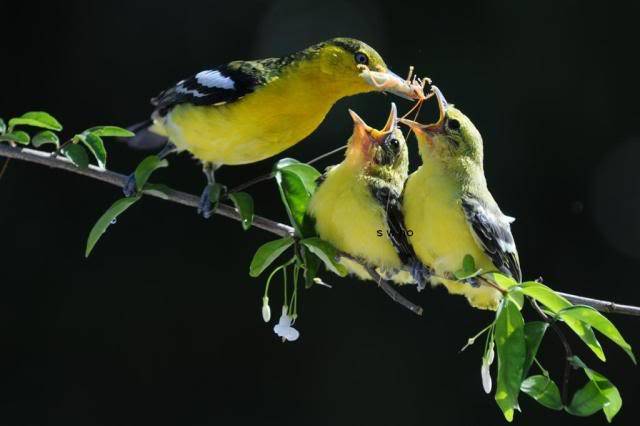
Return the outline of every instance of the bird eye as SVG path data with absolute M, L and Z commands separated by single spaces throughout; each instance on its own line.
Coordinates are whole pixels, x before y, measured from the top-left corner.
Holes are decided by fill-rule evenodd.
M 447 121 L 447 127 L 452 130 L 454 130 L 456 131 L 460 129 L 460 123 L 458 120 L 454 119 L 451 119 Z
M 355 55 L 355 60 L 357 64 L 359 64 L 368 65 L 369 61 L 369 59 L 367 55 L 365 53 L 361 52 L 357 52 Z
M 398 139 L 392 136 L 390 136 L 385 140 L 386 144 L 387 150 L 393 152 L 391 153 L 396 154 L 399 152 L 400 148 L 400 143 Z
M 389 141 L 390 145 L 394 148 L 398 148 L 400 144 L 398 140 L 399 139 L 393 138 L 392 137 Z

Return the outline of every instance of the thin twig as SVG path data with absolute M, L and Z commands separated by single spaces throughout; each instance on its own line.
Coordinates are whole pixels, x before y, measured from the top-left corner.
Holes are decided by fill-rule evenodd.
M 561 394 L 562 403 L 565 405 L 569 404 L 568 397 L 568 389 L 571 370 L 570 359 L 573 355 L 570 345 L 564 333 L 554 319 L 550 319 L 539 306 L 536 300 L 529 298 L 531 304 L 536 312 L 540 315 L 542 319 L 550 325 L 558 336 L 563 346 L 565 353 L 565 361 Z
M 26 148 L 13 147 L 0 143 L 0 156 L 38 164 L 64 170 L 105 182 L 118 187 L 123 187 L 127 176 L 93 166 L 83 169 L 77 167 L 64 157 L 55 156 L 49 153 Z M 602 312 L 629 315 L 640 316 L 640 307 L 617 304 L 613 302 L 600 300 L 564 293 L 559 293 L 564 297 L 574 303 L 590 306 Z M 294 234 L 293 228 L 287 225 L 273 221 L 258 215 L 254 215 L 254 226 L 279 236 L 290 236 Z M 198 207 L 199 197 L 184 192 L 173 190 L 167 190 L 166 197 L 156 193 L 147 194 L 153 196 L 187 206 Z M 415 312 L 422 312 L 421 308 L 414 305 L 398 293 L 374 271 L 373 277 L 380 277 L 379 286 L 392 298 Z M 242 221 L 240 214 L 231 206 L 223 203 L 219 203 L 215 213 L 238 221 Z
M 2 179 L 6 171 L 11 160 L 11 158 L 6 158 L 6 159 L 3 164 L 1 169 L 0 170 L 0 180 Z

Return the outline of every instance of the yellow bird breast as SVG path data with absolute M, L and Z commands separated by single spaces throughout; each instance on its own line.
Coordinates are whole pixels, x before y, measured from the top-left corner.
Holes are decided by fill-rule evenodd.
M 406 228 L 414 232 L 409 238 L 420 261 L 433 269 L 438 276 L 449 274 L 461 269 L 464 256 L 468 254 L 473 255 L 477 266 L 485 271 L 495 270 L 492 262 L 475 240 L 463 212 L 457 190 L 447 176 L 431 172 L 423 166 L 410 176 L 405 187 L 403 206 Z M 472 306 L 483 309 L 496 309 L 500 298 L 500 293 L 494 289 L 486 286 L 474 287 L 469 284 L 453 281 L 436 279 L 438 283 L 442 284 L 453 294 L 464 294 Z
M 340 90 L 329 88 L 321 91 L 315 90 L 315 83 L 313 73 L 298 69 L 297 73 L 290 73 L 274 80 L 239 99 L 230 103 L 205 106 L 182 104 L 175 106 L 159 123 L 163 131 L 179 150 L 186 150 L 202 161 L 218 164 L 237 165 L 255 162 L 274 156 L 302 140 L 315 130 L 322 121 L 334 103 L 344 95 Z
M 320 237 L 334 245 L 339 250 L 350 254 L 367 262 L 372 265 L 384 268 L 401 268 L 401 262 L 392 244 L 387 236 L 388 227 L 384 210 L 373 197 L 366 183 L 362 178 L 360 169 L 347 163 L 343 163 L 331 170 L 323 183 L 319 186 L 310 203 L 308 213 L 316 219 L 316 229 Z M 342 262 L 351 272 L 363 279 L 370 279 L 369 275 L 363 267 L 346 259 Z

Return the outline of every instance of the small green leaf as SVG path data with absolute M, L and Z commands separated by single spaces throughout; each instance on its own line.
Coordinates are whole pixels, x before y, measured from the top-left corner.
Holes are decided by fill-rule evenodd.
M 107 153 L 102 140 L 100 137 L 92 133 L 85 133 L 87 134 L 76 135 L 81 142 L 86 146 L 93 155 L 98 163 L 99 167 L 104 168 L 106 167 Z
M 316 182 L 321 173 L 313 167 L 307 164 L 303 163 L 291 158 L 285 158 L 277 162 L 274 171 L 287 170 L 295 174 L 302 182 L 306 189 L 310 194 L 314 193 L 317 185 Z
M 294 227 L 300 236 L 306 236 L 315 234 L 313 228 L 308 221 L 306 214 L 308 204 L 312 194 L 307 190 L 305 185 L 299 176 L 291 171 L 285 169 L 276 172 L 276 179 L 281 197 L 291 223 Z
M 75 144 L 70 144 L 62 149 L 62 153 L 75 165 L 80 168 L 87 168 L 89 163 L 89 159 L 88 155 L 86 151 L 82 146 Z
M 525 361 L 526 353 L 524 334 L 524 320 L 517 306 L 510 299 L 504 298 L 497 313 L 494 333 L 498 358 L 498 369 L 495 399 L 507 420 L 513 421 L 514 409 L 518 407 L 518 396 L 523 376 L 523 366 Z
M 158 184 L 146 183 L 143 189 L 143 193 L 155 196 L 162 199 L 167 200 L 169 199 L 169 193 L 174 190 L 168 186 L 164 184 Z
M 6 125 L 3 119 L 1 117 L 0 120 L 0 134 L 4 133 L 6 130 Z
M 286 250 L 294 243 L 294 239 L 291 237 L 286 237 L 280 239 L 268 242 L 259 247 L 251 261 L 249 274 L 253 277 L 257 277 Z
M 524 327 L 524 335 L 526 350 L 525 360 L 523 366 L 523 379 L 526 377 L 533 362 L 541 342 L 548 327 L 548 323 L 541 321 L 533 321 L 525 324 Z
M 218 206 L 221 196 L 222 195 L 225 188 L 224 185 L 217 183 L 213 183 L 209 189 L 209 199 L 212 209 L 212 210 L 216 210 Z
M 586 385 L 575 393 L 570 404 L 566 409 L 567 412 L 573 415 L 580 416 L 589 416 L 602 409 L 609 401 L 601 392 L 597 385 L 590 380 Z
M 300 243 L 309 249 L 314 254 L 320 258 L 327 268 L 329 270 L 342 277 L 347 276 L 347 270 L 338 260 L 338 252 L 331 244 L 316 237 L 312 237 L 301 240 Z
M 109 226 L 115 221 L 117 217 L 137 201 L 141 198 L 139 195 L 131 197 L 123 198 L 116 201 L 98 220 L 90 232 L 88 239 L 85 253 L 85 257 L 89 256 L 95 245 Z
M 25 125 L 58 131 L 62 130 L 62 125 L 51 115 L 45 112 L 37 111 L 27 112 L 20 117 L 9 119 L 9 128 L 12 129 L 16 126 L 21 125 Z
M 629 356 L 635 364 L 636 360 L 630 345 L 623 337 L 614 324 L 598 311 L 589 306 L 578 305 L 565 308 L 557 312 L 557 316 L 565 320 L 570 317 L 583 322 L 596 329 L 622 348 Z
M 253 199 L 248 193 L 244 192 L 238 192 L 234 193 L 230 193 L 229 198 L 231 199 L 235 206 L 242 219 L 242 226 L 244 230 L 248 230 L 251 226 L 253 222 L 254 210 L 254 204 Z
M 587 367 L 578 356 L 574 356 L 568 359 L 576 368 L 582 368 L 590 382 L 583 388 L 584 392 L 580 396 L 580 401 L 585 405 L 573 406 L 573 402 L 566 410 L 572 414 L 579 415 L 590 415 L 588 414 L 575 414 L 581 410 L 587 413 L 600 403 L 601 398 L 595 394 L 594 386 L 599 391 L 600 395 L 608 401 L 601 407 L 609 423 L 622 407 L 622 401 L 621 396 L 617 388 L 605 377 L 601 374 Z M 575 400 L 578 394 L 576 394 L 573 399 Z
M 304 269 L 305 288 L 310 288 L 315 284 L 314 279 L 317 275 L 318 271 L 320 267 L 321 261 L 317 256 L 304 246 L 302 248 L 302 253 Z
M 52 144 L 56 146 L 56 148 L 59 147 L 59 139 L 57 135 L 53 132 L 49 130 L 45 130 L 38 133 L 33 137 L 32 141 L 32 145 L 37 148 L 43 145 L 48 144 Z
M 510 288 L 515 286 L 519 283 L 512 278 L 499 273 L 492 273 L 490 275 L 493 281 L 501 287 L 506 290 L 510 289 Z
M 7 133 L 0 135 L 0 141 L 7 141 L 16 143 L 22 145 L 28 145 L 30 140 L 30 136 L 26 132 L 22 131 L 16 131 Z
M 476 266 L 475 261 L 472 255 L 468 254 L 466 254 L 463 259 L 463 270 L 467 273 L 473 273 L 477 270 Z
M 91 133 L 99 137 L 130 137 L 135 136 L 135 133 L 123 128 L 115 126 L 98 126 L 85 130 L 85 133 Z
M 526 282 L 521 284 L 523 293 L 527 296 L 531 297 L 547 307 L 551 311 L 556 314 L 561 310 L 568 307 L 573 306 L 568 300 L 558 294 L 550 288 L 538 282 Z M 602 348 L 590 326 L 573 318 L 569 317 L 564 319 L 565 322 L 580 338 L 596 355 L 601 361 L 607 361 Z
M 138 189 L 143 188 L 154 171 L 160 168 L 168 167 L 168 160 L 160 159 L 157 155 L 152 155 L 145 158 L 136 168 L 135 173 L 136 186 Z
M 521 391 L 530 396 L 544 406 L 554 410 L 562 410 L 563 406 L 559 390 L 555 382 L 548 377 L 541 375 L 535 375 L 528 378 L 521 383 Z

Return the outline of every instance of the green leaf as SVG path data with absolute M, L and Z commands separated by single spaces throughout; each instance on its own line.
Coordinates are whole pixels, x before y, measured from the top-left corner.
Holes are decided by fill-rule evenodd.
M 244 192 L 238 192 L 234 193 L 230 193 L 229 198 L 231 199 L 235 206 L 242 219 L 242 226 L 244 230 L 248 230 L 251 226 L 253 222 L 254 212 L 254 204 L 253 199 L 248 193 Z
M 43 145 L 48 144 L 52 144 L 56 146 L 56 148 L 59 147 L 59 139 L 57 135 L 53 132 L 49 130 L 45 130 L 38 133 L 33 137 L 32 141 L 32 145 L 37 148 Z
M 0 135 L 0 141 L 7 141 L 12 142 L 23 145 L 28 145 L 30 140 L 30 136 L 26 132 L 22 131 L 16 131 L 7 133 Z
M 569 406 L 566 407 L 566 411 L 573 415 L 580 416 L 589 416 L 602 409 L 609 401 L 601 392 L 597 385 L 590 380 L 586 385 L 575 393 Z
M 568 318 L 572 318 L 583 322 L 596 329 L 622 348 L 629 356 L 635 364 L 636 360 L 630 345 L 623 337 L 614 324 L 598 311 L 589 306 L 579 305 L 567 307 L 561 310 L 557 313 L 557 316 L 565 320 Z
M 501 287 L 506 290 L 510 289 L 510 288 L 515 286 L 519 283 L 512 278 L 499 273 L 492 273 L 491 276 L 492 281 L 493 281 Z
M 294 243 L 294 239 L 291 237 L 286 237 L 277 240 L 271 241 L 262 245 L 256 252 L 250 264 L 250 276 L 257 277 L 286 250 Z
M 213 183 L 209 189 L 209 200 L 212 207 L 212 210 L 216 210 L 218 206 L 221 196 L 223 193 L 224 189 L 224 185 L 217 183 Z
M 293 172 L 288 170 L 280 170 L 276 172 L 276 180 L 280 194 L 291 223 L 294 227 L 300 236 L 307 236 L 315 234 L 313 228 L 307 219 L 306 212 L 309 201 L 311 197 L 311 193 L 307 190 L 305 185 L 299 176 Z
M 96 126 L 86 130 L 85 129 L 85 133 L 90 133 L 96 136 L 101 137 L 130 137 L 135 136 L 135 133 L 123 128 L 115 126 Z
M 99 167 L 104 168 L 106 167 L 106 161 L 107 153 L 102 140 L 100 137 L 92 133 L 88 133 L 84 134 L 76 135 L 81 142 L 86 146 L 93 155 L 98 163 Z
M 306 247 L 322 261 L 329 270 L 342 277 L 347 276 L 347 269 L 338 260 L 338 252 L 331 244 L 316 237 L 312 237 L 301 240 L 300 243 Z
M 521 383 L 521 391 L 530 396 L 544 406 L 554 410 L 561 410 L 563 407 L 559 390 L 555 382 L 548 377 L 541 375 L 536 375 L 528 378 Z
M 310 194 L 314 193 L 317 186 L 316 181 L 321 174 L 318 170 L 311 166 L 291 158 L 285 158 L 277 162 L 275 166 L 275 171 L 286 170 L 295 174 L 302 182 L 306 189 Z
M 164 184 L 158 184 L 146 183 L 143 189 L 143 193 L 155 196 L 165 200 L 169 200 L 169 193 L 174 190 L 168 186 Z
M 45 112 L 36 111 L 32 112 L 27 112 L 20 117 L 9 119 L 9 128 L 12 129 L 16 126 L 21 125 L 26 125 L 34 127 L 38 127 L 58 131 L 62 130 L 62 125 L 52 116 Z
M 80 168 L 87 168 L 89 163 L 89 159 L 88 155 L 86 151 L 82 146 L 75 144 L 70 144 L 61 150 L 62 153 L 75 165 Z
M 463 259 L 463 270 L 467 273 L 472 273 L 476 271 L 477 270 L 476 266 L 475 261 L 472 255 L 468 254 L 466 254 Z
M 494 333 L 498 358 L 498 369 L 495 399 L 507 420 L 513 421 L 514 409 L 518 407 L 518 396 L 523 376 L 523 366 L 525 361 L 526 353 L 524 334 L 524 320 L 517 306 L 510 299 L 504 298 L 497 314 Z
M 573 306 L 568 300 L 558 294 L 550 288 L 538 282 L 526 282 L 521 284 L 523 294 L 533 298 L 545 306 L 554 313 L 556 314 L 561 310 L 568 307 Z M 563 320 L 596 355 L 601 361 L 607 361 L 602 348 L 590 326 L 573 318 L 569 317 Z
M 575 394 L 571 404 L 566 410 L 570 413 L 575 415 L 586 416 L 594 413 L 600 409 L 602 409 L 608 421 L 611 422 L 613 418 L 619 411 L 622 405 L 622 400 L 618 389 L 605 377 L 601 374 L 591 369 L 576 355 L 568 359 L 575 367 L 583 369 L 589 381 L 584 387 Z
M 317 275 L 319 268 L 320 268 L 321 260 L 307 248 L 303 246 L 302 249 L 302 253 L 304 268 L 305 288 L 310 288 L 315 284 L 314 279 Z
M 547 329 L 549 324 L 542 321 L 533 321 L 525 324 L 524 327 L 524 335 L 526 351 L 525 360 L 523 364 L 523 379 L 526 377 L 533 362 L 541 342 Z
M 4 133 L 6 130 L 6 125 L 3 119 L 0 118 L 0 134 Z
M 157 155 L 152 155 L 145 158 L 137 167 L 134 173 L 135 173 L 136 186 L 138 189 L 143 188 L 154 171 L 160 168 L 168 167 L 168 160 L 160 159 Z
M 100 217 L 90 232 L 88 239 L 85 253 L 85 257 L 89 256 L 95 245 L 110 225 L 114 223 L 115 219 L 137 201 L 140 199 L 140 195 L 136 196 L 119 199 Z

